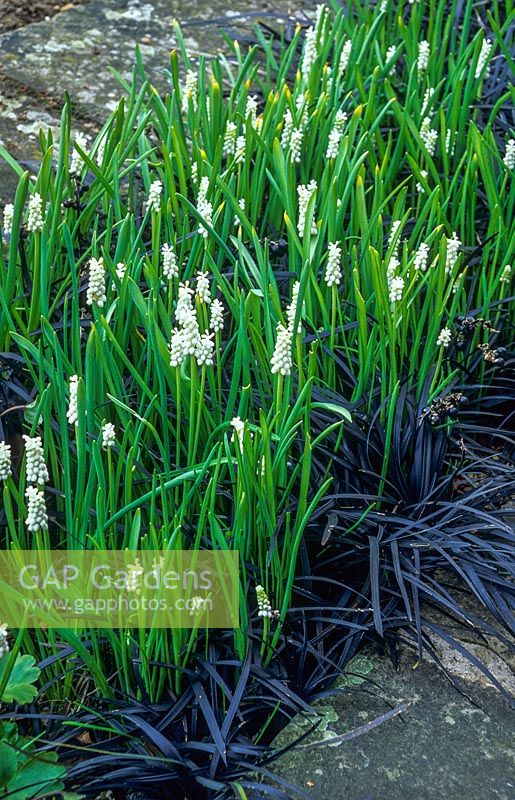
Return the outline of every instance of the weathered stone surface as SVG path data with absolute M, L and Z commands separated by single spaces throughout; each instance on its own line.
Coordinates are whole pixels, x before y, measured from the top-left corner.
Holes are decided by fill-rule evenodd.
M 95 122 L 103 122 L 124 91 L 109 68 L 114 67 L 124 80 L 131 81 L 135 58 L 135 47 L 139 46 L 150 80 L 163 91 L 167 86 L 165 71 L 169 64 L 170 52 L 177 44 L 172 23 L 175 17 L 181 22 L 186 48 L 191 58 L 203 54 L 213 54 L 224 45 L 220 26 L 229 26 L 236 36 L 250 34 L 259 14 L 273 27 L 280 31 L 291 17 L 304 21 L 316 5 L 315 1 L 284 0 L 275 6 L 265 1 L 234 0 L 230 5 L 222 0 L 212 0 L 209 4 L 196 0 L 94 0 L 86 5 L 72 8 L 48 20 L 30 25 L 0 36 L 0 141 L 16 158 L 30 162 L 37 157 L 37 134 L 40 126 L 52 128 L 57 138 L 60 110 L 65 91 L 71 96 L 73 113 L 79 130 L 93 130 Z M 0 160 L 0 204 L 10 198 L 15 180 L 11 169 Z
M 310 794 L 316 800 L 456 800 L 506 800 L 515 796 L 515 760 L 514 713 L 501 695 L 490 689 L 479 688 L 477 682 L 464 685 L 477 707 L 455 689 L 447 678 L 432 664 L 424 662 L 413 670 L 414 658 L 405 655 L 399 672 L 395 671 L 389 661 L 368 651 L 356 657 L 347 669 L 355 674 L 341 680 L 339 686 L 349 686 L 354 691 L 324 701 L 319 709 L 322 717 L 320 729 L 309 738 L 308 742 L 323 741 L 323 746 L 303 748 L 285 755 L 275 772 Z M 411 704 L 404 713 L 357 738 L 335 746 L 330 744 L 331 738 L 357 728 L 380 716 L 391 708 L 407 702 Z M 306 731 L 305 723 L 294 722 L 280 736 L 277 744 L 284 745 Z M 455 676 L 466 679 L 459 667 Z
M 189 54 L 214 53 L 223 42 L 214 20 L 232 24 L 236 29 L 242 25 L 241 14 L 251 15 L 252 8 L 246 0 L 233 0 L 230 6 L 222 0 L 212 0 L 207 5 L 199 0 L 173 2 L 163 0 L 95 0 L 87 5 L 71 9 L 48 20 L 3 35 L 0 39 L 0 64 L 2 73 L 9 81 L 30 86 L 32 91 L 41 92 L 60 98 L 65 91 L 69 93 L 76 108 L 95 118 L 102 119 L 114 107 L 121 92 L 119 84 L 108 68 L 115 67 L 124 79 L 131 81 L 135 46 L 139 46 L 151 80 L 164 85 L 163 73 L 168 64 L 170 51 L 177 45 L 172 23 L 175 17 L 183 22 L 185 43 Z M 288 3 L 284 10 L 294 11 L 296 4 Z M 281 11 L 275 10 L 274 17 L 284 18 Z M 297 8 L 307 6 L 298 2 Z

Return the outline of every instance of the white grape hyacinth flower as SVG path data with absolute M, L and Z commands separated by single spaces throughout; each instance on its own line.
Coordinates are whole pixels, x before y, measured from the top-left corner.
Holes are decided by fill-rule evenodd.
M 505 284 L 509 284 L 511 280 L 512 268 L 510 264 L 506 264 L 500 277 L 500 283 Z
M 257 97 L 249 95 L 246 100 L 245 119 L 247 119 L 250 115 L 251 122 L 253 126 L 255 125 L 257 116 L 258 105 L 258 101 Z
M 391 61 L 395 54 L 397 47 L 396 45 L 392 45 L 387 49 L 385 61 L 387 65 Z M 388 74 L 394 76 L 395 75 L 396 69 L 396 65 L 394 64 L 389 67 Z
M 344 44 L 342 50 L 339 61 L 338 68 L 338 72 L 341 78 L 343 76 L 349 64 L 352 48 L 352 40 L 347 40 Z
M 153 212 L 158 213 L 160 210 L 162 191 L 163 193 L 163 186 L 162 182 L 158 178 L 151 183 L 149 188 L 148 199 L 148 207 L 151 208 Z
M 178 299 L 175 313 L 175 317 L 178 323 L 182 325 L 189 317 L 193 311 L 192 307 L 193 289 L 190 287 L 188 282 L 179 284 L 178 295 Z
M 4 441 L 0 441 L 0 480 L 8 480 L 12 475 L 11 452 L 11 446 Z
M 431 87 L 428 87 L 425 92 L 422 104 L 422 108 L 421 111 L 422 115 L 426 115 L 429 110 L 434 91 Z
M 418 44 L 418 49 L 417 66 L 419 74 L 420 74 L 426 71 L 429 64 L 430 56 L 430 45 L 428 41 L 423 40 Z
M 430 248 L 426 243 L 422 242 L 419 246 L 416 252 L 414 257 L 413 266 L 416 271 L 424 272 L 427 270 L 428 264 L 429 252 Z
M 389 294 L 390 302 L 393 304 L 402 300 L 402 298 L 404 287 L 404 281 L 402 277 L 398 276 L 393 276 L 389 282 Z
M 176 255 L 173 247 L 170 244 L 166 243 L 162 246 L 161 252 L 163 260 L 163 275 L 167 280 L 171 280 L 175 277 L 178 277 L 178 267 Z
M 292 343 L 292 338 L 291 331 L 280 322 L 277 325 L 277 337 L 273 355 L 271 361 L 271 370 L 272 374 L 279 374 L 283 376 L 287 376 L 291 374 L 292 364 L 292 355 L 291 351 Z
M 291 138 L 294 128 L 294 124 L 292 112 L 289 108 L 286 108 L 283 120 L 283 124 L 280 143 L 281 143 L 281 147 L 284 151 L 289 147 Z
M 342 131 L 335 127 L 334 127 L 329 134 L 328 143 L 326 151 L 326 159 L 331 160 L 336 158 L 338 154 L 340 145 L 342 138 Z
M 301 237 L 304 235 L 304 231 L 306 219 L 307 208 L 310 200 L 313 194 L 317 189 L 317 183 L 313 179 L 309 184 L 305 185 L 302 184 L 297 187 L 299 202 L 298 232 Z M 311 234 L 314 235 L 317 233 L 317 229 L 314 219 L 312 223 Z
M 279 610 L 272 610 L 272 606 L 262 585 L 256 585 L 256 594 L 258 610 L 258 616 L 264 618 L 270 619 L 279 617 Z
M 192 308 L 190 312 L 186 315 L 182 324 L 182 340 L 184 355 L 196 357 L 203 347 L 197 319 L 195 312 Z
M 30 196 L 29 195 L 28 206 L 27 231 L 31 232 L 37 232 L 42 230 L 44 226 L 42 196 L 37 192 Z
M 29 532 L 33 532 L 44 531 L 48 529 L 48 518 L 43 491 L 34 486 L 28 486 L 25 493 L 27 504 L 27 510 L 26 527 Z
M 42 441 L 40 436 L 31 437 L 27 435 L 22 435 L 25 443 L 26 461 L 26 478 L 29 483 L 40 484 L 46 483 L 49 479 L 49 473 L 45 462 Z
M 116 430 L 114 424 L 110 422 L 107 422 L 103 424 L 101 431 L 102 441 L 102 445 L 103 449 L 108 449 L 114 447 L 116 443 Z
M 448 348 L 451 342 L 452 338 L 452 332 L 447 326 L 441 329 L 436 342 L 437 346 L 442 346 L 440 347 Z
M 389 248 L 392 244 L 394 239 L 401 224 L 401 220 L 396 220 L 392 222 L 392 224 L 389 235 L 388 242 L 388 246 Z
M 72 375 L 69 380 L 69 401 L 67 414 L 68 424 L 77 426 L 78 422 L 78 375 Z
M 419 180 L 416 184 L 416 188 L 417 192 L 421 194 L 425 192 L 425 188 Z M 428 171 L 426 170 L 422 170 L 420 171 L 421 177 L 425 180 L 429 179 L 428 178 Z
M 102 309 L 107 299 L 106 290 L 106 284 L 105 269 L 103 257 L 97 259 L 92 257 L 89 262 L 89 280 L 86 299 L 87 304 L 91 306 L 95 304 Z
M 241 211 L 245 212 L 245 198 L 240 198 L 238 201 L 238 206 Z M 235 226 L 239 226 L 241 223 L 241 221 L 238 215 L 235 215 L 233 221 Z
M 482 75 L 484 70 L 484 78 L 488 75 L 489 70 L 488 66 L 485 71 L 485 68 L 491 51 L 493 46 L 492 42 L 485 38 L 482 43 L 482 45 L 478 59 L 475 72 L 475 80 L 479 79 Z
M 325 273 L 325 281 L 328 286 L 338 286 L 341 282 L 342 278 L 341 255 L 341 246 L 338 242 L 333 242 L 328 244 L 328 258 Z
M 312 26 L 307 29 L 305 36 L 304 49 L 301 64 L 301 73 L 306 79 L 317 56 L 317 34 L 315 28 Z
M 215 333 L 221 332 L 223 330 L 224 322 L 224 309 L 223 305 L 219 299 L 215 298 L 211 303 L 210 314 L 210 326 L 211 330 Z
M 303 132 L 301 128 L 294 128 L 291 135 L 290 144 L 290 159 L 292 163 L 300 163 L 301 159 L 303 138 L 304 136 Z
M 511 137 L 508 141 L 506 145 L 505 155 L 503 159 L 503 162 L 506 168 L 512 171 L 515 170 L 515 139 Z
M 0 625 L 0 658 L 6 655 L 10 650 L 8 640 L 7 626 L 5 623 Z
M 234 122 L 228 120 L 226 127 L 223 146 L 223 154 L 227 157 L 234 156 L 236 148 L 237 126 Z
M 14 214 L 14 205 L 11 203 L 7 203 L 4 208 L 3 215 L 3 222 L 2 229 L 4 240 L 7 240 L 7 237 L 11 235 L 12 231 L 13 220 Z
M 212 218 L 213 208 L 211 203 L 207 199 L 207 193 L 209 186 L 209 179 L 206 175 L 201 178 L 197 200 L 197 210 L 200 216 L 205 220 L 208 225 L 212 226 Z M 209 234 L 207 229 L 201 224 L 199 224 L 199 231 L 206 240 Z
M 179 328 L 175 328 L 172 332 L 169 349 L 170 355 L 170 365 L 175 368 L 180 366 L 183 362 L 185 358 L 185 353 L 184 349 L 182 332 Z
M 83 151 L 87 151 L 88 143 L 87 139 L 84 134 L 79 132 L 75 135 L 72 151 L 69 169 L 69 173 L 72 177 L 76 177 L 81 173 L 83 165 L 83 158 L 74 145 L 78 145 Z
M 188 112 L 190 98 L 192 100 L 193 108 L 196 110 L 198 90 L 198 77 L 196 71 L 192 70 L 186 71 L 184 90 L 182 96 L 182 110 L 184 114 Z
M 396 271 L 400 265 L 399 259 L 394 255 L 392 255 L 389 260 L 386 271 L 387 275 L 387 281 L 390 282 L 395 275 Z
M 119 262 L 116 264 L 115 271 L 117 276 L 120 281 L 121 282 L 122 282 L 125 276 L 127 270 L 126 266 L 123 262 Z
M 292 288 L 292 298 L 290 304 L 287 309 L 286 313 L 288 321 L 288 329 L 293 336 L 293 328 L 297 311 L 298 301 L 300 289 L 300 285 L 299 281 L 295 281 Z M 300 319 L 297 328 L 297 334 L 301 334 L 301 324 Z M 302 308 L 301 310 L 301 317 L 302 315 Z
M 200 341 L 195 355 L 198 366 L 213 366 L 214 344 L 213 340 L 214 332 L 205 332 L 200 337 Z
M 245 134 L 242 134 L 237 137 L 236 141 L 235 152 L 235 162 L 238 164 L 243 163 L 245 159 L 246 149 L 246 138 Z
M 430 155 L 433 156 L 435 152 L 436 145 L 438 138 L 438 131 L 431 128 L 431 120 L 429 116 L 426 116 L 423 120 L 419 131 L 420 137 Z
M 210 285 L 208 276 L 208 272 L 198 271 L 196 277 L 196 294 L 201 303 L 210 304 Z
M 245 422 L 238 416 L 233 417 L 230 424 L 233 429 L 233 433 L 231 439 L 232 442 L 238 441 L 241 450 L 243 448 L 245 428 Z M 252 432 L 249 433 L 252 439 Z
M 458 259 L 459 253 L 459 248 L 461 247 L 462 243 L 457 236 L 456 232 L 453 232 L 452 237 L 446 239 L 446 258 L 445 271 L 448 276 L 451 273 Z

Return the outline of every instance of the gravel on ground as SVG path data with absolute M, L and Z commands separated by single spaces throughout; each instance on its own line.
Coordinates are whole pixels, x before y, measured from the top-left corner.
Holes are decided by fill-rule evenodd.
M 0 34 L 9 31 L 22 27 L 27 24 L 40 21 L 52 16 L 61 11 L 69 9 L 88 1 L 86 0 L 53 0 L 0 0 Z

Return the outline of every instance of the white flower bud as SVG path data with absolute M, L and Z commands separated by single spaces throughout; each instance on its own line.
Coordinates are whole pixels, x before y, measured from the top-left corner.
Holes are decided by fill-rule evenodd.
M 192 304 L 193 290 L 188 283 L 183 284 L 179 284 L 177 305 L 175 313 L 175 318 L 179 324 L 183 324 L 189 317 L 193 313 Z
M 43 491 L 38 489 L 34 486 L 28 486 L 25 493 L 27 504 L 27 510 L 26 527 L 29 532 L 33 532 L 44 531 L 48 529 L 48 519 Z
M 291 338 L 291 333 L 289 329 L 279 322 L 277 326 L 277 338 L 275 347 L 271 362 L 271 370 L 272 374 L 280 374 L 284 376 L 290 375 L 292 367 Z
M 70 160 L 69 172 L 70 176 L 78 176 L 82 170 L 83 165 L 83 161 L 82 157 L 78 151 L 74 146 L 72 150 L 71 161 Z M 83 151 L 86 151 L 88 144 L 86 136 L 81 133 L 77 133 L 74 140 L 74 145 L 77 144 Z
M 42 199 L 40 193 L 35 193 L 29 197 L 28 204 L 28 211 L 27 228 L 29 232 L 33 232 L 42 231 L 44 224 L 43 218 Z
M 7 625 L 3 623 L 0 627 L 0 659 L 10 651 L 7 635 Z
M 307 185 L 299 185 L 297 189 L 299 200 L 299 216 L 297 228 L 300 236 L 304 236 L 304 232 L 307 209 L 310 200 L 317 187 L 317 182 L 313 180 Z M 315 221 L 313 220 L 311 232 L 314 236 L 317 232 Z
M 185 84 L 182 96 L 182 111 L 187 114 L 189 106 L 189 100 L 192 99 L 193 107 L 196 110 L 198 89 L 198 77 L 196 71 L 192 70 L 187 70 L 185 78 Z
M 509 284 L 511 280 L 511 276 L 512 270 L 511 265 L 507 264 L 504 268 L 499 279 L 501 283 L 505 284 Z
M 157 179 L 152 182 L 149 189 L 148 200 L 148 206 L 156 213 L 160 212 L 161 197 L 163 189 L 163 183 Z
M 386 64 L 388 64 L 394 56 L 397 48 L 396 45 L 391 45 L 388 49 L 386 53 Z M 390 68 L 388 72 L 389 75 L 394 75 L 396 68 L 394 63 Z
M 511 170 L 515 170 L 515 139 L 512 138 L 507 141 L 506 147 L 505 154 L 503 162 L 507 169 Z
M 491 50 L 493 46 L 492 42 L 485 38 L 482 43 L 481 51 L 480 52 L 475 72 L 475 79 L 477 80 L 481 77 L 487 63 Z M 489 69 L 488 66 L 484 73 L 484 77 L 488 76 Z
M 69 403 L 67 413 L 67 417 L 69 425 L 78 425 L 78 399 L 77 395 L 78 389 L 78 375 L 72 375 L 69 380 Z
M 102 308 L 107 300 L 106 290 L 105 269 L 102 256 L 98 259 L 92 257 L 89 262 L 89 282 L 87 290 L 87 297 L 86 301 L 89 306 L 95 304 Z
M 343 46 L 342 51 L 339 62 L 338 69 L 340 76 L 343 76 L 346 70 L 349 63 L 352 49 L 352 40 L 347 40 Z
M 447 327 L 443 327 L 438 336 L 436 344 L 445 348 L 448 348 L 451 342 L 452 338 L 452 331 Z
M 215 298 L 211 303 L 210 316 L 210 327 L 213 332 L 217 333 L 223 330 L 224 320 L 223 316 L 224 310 L 222 303 L 219 299 Z
M 292 163 L 300 163 L 301 159 L 303 138 L 304 134 L 301 128 L 295 128 L 292 132 L 290 142 L 290 159 Z
M 11 446 L 4 441 L 0 441 L 0 480 L 6 480 L 12 475 L 11 456 Z
M 208 276 L 208 272 L 198 271 L 196 278 L 196 292 L 198 299 L 199 297 L 200 302 L 208 304 L 210 303 L 210 286 Z
M 45 462 L 41 436 L 31 437 L 27 435 L 22 435 L 25 442 L 26 460 L 26 478 L 29 483 L 42 484 L 49 480 L 49 473 Z
M 431 128 L 431 121 L 430 117 L 424 117 L 420 130 L 420 137 L 430 155 L 433 156 L 435 151 L 436 145 L 438 138 L 438 131 Z
M 446 260 L 445 271 L 448 276 L 451 273 L 457 261 L 459 254 L 459 249 L 462 243 L 458 238 L 456 232 L 454 232 L 451 238 L 446 238 Z
M 174 249 L 170 244 L 164 243 L 161 250 L 163 261 L 163 274 L 166 279 L 170 280 L 178 276 L 178 268 L 176 256 Z
M 226 156 L 234 156 L 236 148 L 236 144 L 237 126 L 234 122 L 228 121 L 226 126 L 225 137 L 224 135 L 223 154 Z
M 185 318 L 182 324 L 182 342 L 184 354 L 186 356 L 197 356 L 202 346 L 198 323 L 195 313 L 192 309 Z
M 297 280 L 292 287 L 292 299 L 290 304 L 287 309 L 286 313 L 288 321 L 288 329 L 291 335 L 293 335 L 293 329 L 295 318 L 297 311 L 298 300 L 300 288 L 300 284 Z M 301 332 L 301 324 L 299 319 L 299 321 L 297 332 L 299 335 Z M 301 313 L 302 316 L 302 310 Z
M 390 302 L 393 304 L 402 300 L 402 296 L 404 287 L 404 281 L 402 277 L 398 276 L 394 276 L 389 283 L 389 292 Z
M 10 236 L 12 232 L 12 228 L 14 212 L 14 205 L 11 203 L 7 203 L 4 208 L 3 215 L 3 234 L 5 241 L 9 235 Z
M 101 432 L 102 438 L 102 447 L 106 449 L 114 447 L 116 442 L 116 432 L 114 424 L 107 422 L 102 426 Z
M 286 108 L 283 121 L 283 126 L 281 136 L 281 146 L 283 150 L 286 150 L 289 146 L 294 127 L 294 123 L 292 113 L 290 109 Z
M 196 354 L 195 353 L 198 366 L 213 366 L 214 344 L 213 340 L 214 332 L 206 332 L 201 335 Z
M 314 62 L 317 56 L 316 29 L 312 26 L 307 29 L 305 37 L 303 55 L 300 68 L 303 75 L 307 78 Z
M 183 342 L 182 331 L 177 328 L 175 328 L 172 333 L 169 350 L 170 350 L 170 365 L 173 367 L 178 367 L 183 363 L 185 356 Z
M 429 64 L 430 54 L 430 46 L 428 41 L 424 40 L 419 43 L 418 52 L 417 65 L 419 73 L 424 72 L 427 68 Z
M 209 180 L 207 176 L 201 177 L 201 180 L 197 200 L 197 210 L 200 216 L 212 227 L 212 214 L 213 210 L 212 205 L 207 199 L 207 193 L 209 185 Z M 199 226 L 199 231 L 204 238 L 208 238 L 208 231 L 201 223 Z
M 243 162 L 245 158 L 246 148 L 246 138 L 245 134 L 241 134 L 243 135 L 238 136 L 236 140 L 235 153 L 235 162 L 238 164 Z
M 334 242 L 328 244 L 328 257 L 325 275 L 325 281 L 328 286 L 338 286 L 341 282 L 342 278 L 341 255 L 341 247 L 339 243 Z
M 423 272 L 427 271 L 428 263 L 429 251 L 429 247 L 426 243 L 422 242 L 416 252 L 414 257 L 413 266 L 415 270 Z

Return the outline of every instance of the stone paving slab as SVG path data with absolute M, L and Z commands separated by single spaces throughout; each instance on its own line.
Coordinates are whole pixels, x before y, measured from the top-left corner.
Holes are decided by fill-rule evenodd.
M 348 666 L 348 677 L 341 680 L 338 685 L 354 687 L 353 693 L 338 695 L 317 705 L 322 717 L 321 729 L 310 737 L 309 742 L 320 741 L 356 729 L 403 703 L 410 704 L 405 712 L 356 739 L 333 746 L 329 745 L 292 751 L 271 767 L 278 774 L 311 795 L 314 800 L 460 800 L 511 800 L 515 795 L 515 716 L 507 701 L 498 693 L 473 680 L 464 683 L 465 691 L 477 705 L 458 692 L 442 672 L 429 662 L 424 662 L 414 670 L 415 657 L 405 654 L 398 672 L 386 658 L 369 650 L 357 656 Z M 306 731 L 306 722 L 293 721 L 275 743 L 283 746 Z
M 52 127 L 57 133 L 61 105 L 65 91 L 71 96 L 73 113 L 81 130 L 85 127 L 84 120 L 102 122 L 116 105 L 123 91 L 109 68 L 114 67 L 125 80 L 131 81 L 135 49 L 139 45 L 151 81 L 162 90 L 166 88 L 164 70 L 168 67 L 170 52 L 177 44 L 172 23 L 175 18 L 181 21 L 186 48 L 190 57 L 217 52 L 224 45 L 220 29 L 222 24 L 243 35 L 250 33 L 259 15 L 279 31 L 292 17 L 305 22 L 317 3 L 298 0 L 281 0 L 274 6 L 266 0 L 234 0 L 230 5 L 223 0 L 212 0 L 207 4 L 199 0 L 93 0 L 86 5 L 74 7 L 47 20 L 24 27 L 0 36 L 0 140 L 16 158 L 34 159 L 39 125 Z M 13 181 L 11 171 L 0 162 L 0 203 L 10 197 Z
M 264 1 L 233 0 L 230 6 L 223 0 L 212 0 L 207 4 L 198 0 L 94 0 L 86 5 L 75 7 L 48 20 L 30 25 L 0 36 L 0 75 L 9 82 L 29 86 L 32 92 L 41 93 L 61 99 L 65 91 L 69 93 L 76 108 L 91 117 L 103 120 L 116 104 L 121 92 L 119 84 L 108 68 L 115 67 L 125 80 L 131 80 L 135 48 L 139 45 L 150 79 L 164 87 L 163 71 L 169 64 L 170 51 L 178 45 L 172 24 L 175 18 L 182 23 L 186 49 L 191 57 L 216 52 L 224 45 L 219 26 L 227 24 L 235 30 L 250 31 L 254 22 L 252 14 L 261 14 L 277 27 L 282 24 L 293 14 L 295 19 L 307 20 L 306 14 L 316 3 L 288 0 L 280 1 L 273 11 Z

